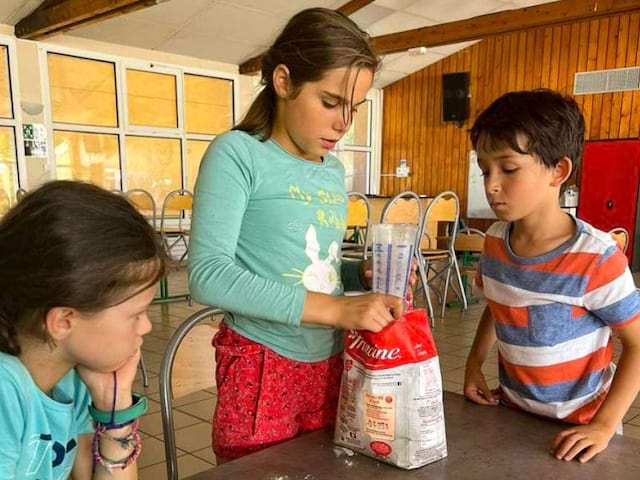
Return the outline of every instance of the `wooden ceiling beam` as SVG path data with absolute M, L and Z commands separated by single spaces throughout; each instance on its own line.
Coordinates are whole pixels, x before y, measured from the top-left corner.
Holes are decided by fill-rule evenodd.
M 265 53 L 263 53 L 253 57 L 239 65 L 239 74 L 256 74 L 261 71 L 262 59 Z M 338 8 L 337 11 L 347 16 L 356 12 L 374 2 L 374 0 L 350 0 L 350 1 Z
M 640 0 L 563 0 L 555 2 L 523 8 L 499 12 L 463 20 L 379 36 L 372 38 L 374 46 L 378 54 L 389 54 L 423 46 L 433 47 L 480 39 L 493 35 L 501 34 L 533 28 L 548 26 L 626 12 L 640 9 Z
M 337 11 L 345 15 L 349 16 L 365 7 L 370 4 L 374 2 L 374 0 L 350 0 L 350 1 L 337 9 Z
M 15 28 L 15 33 L 18 38 L 34 40 L 41 39 L 54 34 L 65 32 L 77 27 L 84 26 L 133 11 L 143 9 L 161 2 L 157 0 L 47 0 L 42 5 L 29 15 L 18 22 Z

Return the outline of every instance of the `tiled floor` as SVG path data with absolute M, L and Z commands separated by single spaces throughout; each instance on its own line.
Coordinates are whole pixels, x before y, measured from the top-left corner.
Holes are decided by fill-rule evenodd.
M 178 325 L 191 314 L 203 307 L 199 305 L 190 306 L 185 302 L 176 302 L 170 304 L 152 305 L 149 312 L 150 318 L 154 325 L 152 332 L 146 337 L 143 347 L 144 358 L 150 374 L 150 386 L 144 390 L 140 379 L 136 382 L 135 389 L 146 393 L 149 398 L 150 409 L 140 422 L 143 434 L 143 451 L 139 463 L 141 480 L 166 480 L 166 471 L 161 418 L 159 413 L 158 374 L 162 354 L 168 338 Z M 184 478 L 215 466 L 215 460 L 210 448 L 211 418 L 216 400 L 215 387 L 182 398 L 174 403 L 174 416 L 180 477 Z M 445 390 L 462 394 L 465 361 L 474 337 L 476 327 L 484 306 L 481 302 L 471 306 L 465 313 L 457 309 L 448 309 L 444 319 L 437 319 L 433 330 L 439 353 Z M 640 439 L 640 395 L 624 419 L 624 435 Z M 491 387 L 497 386 L 497 358 L 494 350 L 482 368 Z M 186 291 L 186 281 L 184 272 L 177 272 L 170 276 L 170 290 L 172 294 Z M 635 277 L 638 285 L 640 278 Z

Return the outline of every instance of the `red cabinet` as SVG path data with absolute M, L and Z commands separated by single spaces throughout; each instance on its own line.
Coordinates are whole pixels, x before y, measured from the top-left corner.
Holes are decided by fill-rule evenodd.
M 638 233 L 638 193 L 640 181 L 640 140 L 592 141 L 586 144 L 580 178 L 577 217 L 604 231 L 617 227 L 623 227 L 629 232 L 630 238 L 627 255 L 631 263 L 633 253 L 634 236 Z M 640 259 L 640 252 L 635 252 L 636 256 Z

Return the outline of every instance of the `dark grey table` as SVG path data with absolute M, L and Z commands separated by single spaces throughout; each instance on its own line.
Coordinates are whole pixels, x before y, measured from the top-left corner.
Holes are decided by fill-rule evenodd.
M 363 455 L 348 456 L 344 454 L 337 455 L 331 440 L 333 432 L 325 431 L 313 432 L 193 476 L 188 480 L 211 480 L 215 479 L 244 480 L 435 480 L 445 479 L 462 480 L 467 479 L 480 480 L 525 479 L 548 480 L 607 480 L 640 479 L 640 440 L 615 435 L 606 450 L 586 464 L 556 460 L 549 452 L 551 439 L 566 426 L 503 407 L 482 407 L 465 400 L 462 396 L 445 392 L 445 401 L 448 453 L 447 458 L 416 470 L 405 471 Z

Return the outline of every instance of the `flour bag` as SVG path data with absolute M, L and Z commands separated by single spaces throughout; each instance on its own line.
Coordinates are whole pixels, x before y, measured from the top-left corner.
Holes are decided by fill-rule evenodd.
M 404 469 L 414 469 L 444 458 L 447 454 L 441 373 L 437 353 L 425 310 L 419 309 L 408 312 L 379 333 L 364 331 L 350 331 L 345 340 L 344 364 L 334 440 L 337 444 Z

